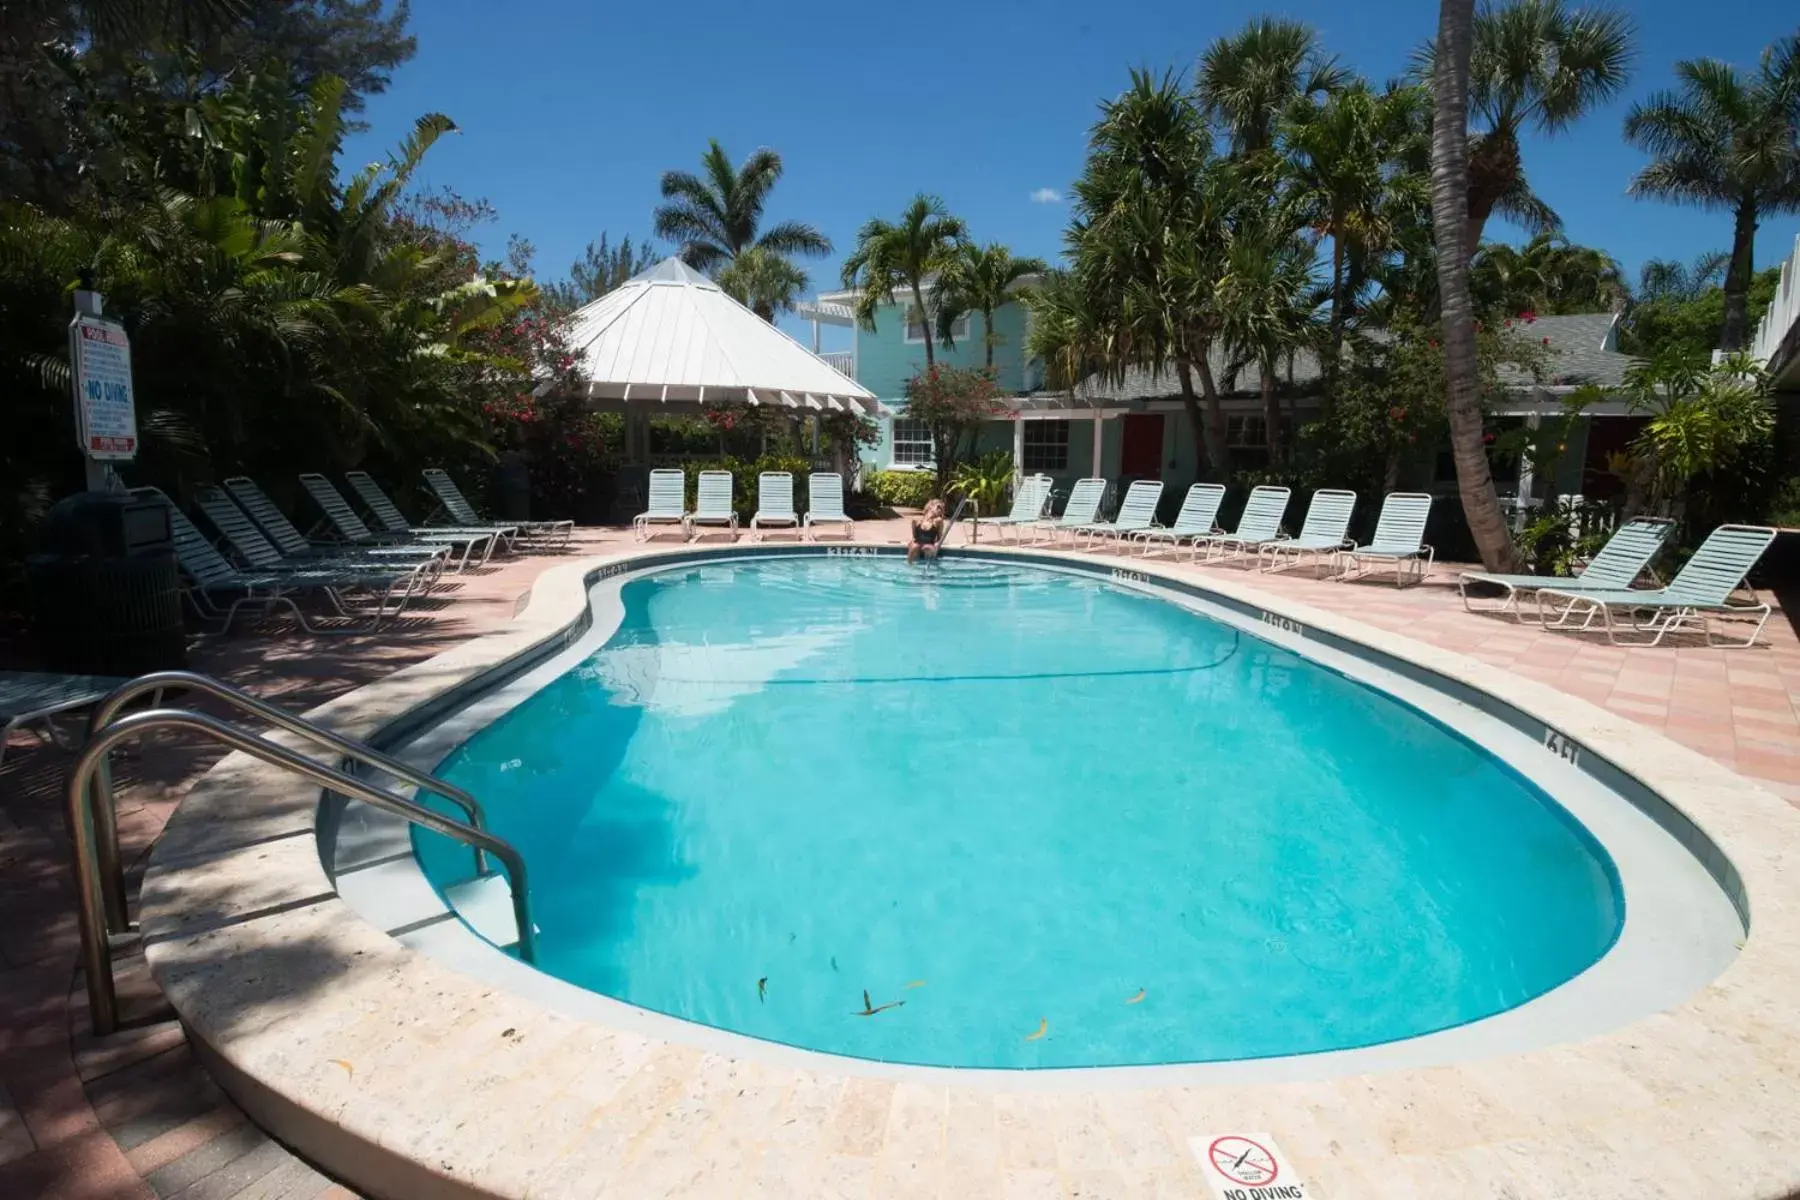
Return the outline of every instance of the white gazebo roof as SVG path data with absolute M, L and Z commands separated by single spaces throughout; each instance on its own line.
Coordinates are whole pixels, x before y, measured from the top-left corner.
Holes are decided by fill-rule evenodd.
M 594 401 L 700 404 L 736 401 L 803 409 L 879 411 L 877 397 L 721 290 L 715 283 L 672 256 L 572 314 L 567 335 L 587 397 Z

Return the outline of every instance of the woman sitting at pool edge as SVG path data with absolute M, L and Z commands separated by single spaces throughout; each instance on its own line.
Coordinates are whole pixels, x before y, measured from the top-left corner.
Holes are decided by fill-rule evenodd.
M 928 559 L 934 559 L 938 553 L 939 543 L 945 533 L 945 510 L 942 500 L 932 499 L 927 504 L 921 517 L 914 519 L 911 526 L 911 538 L 907 553 L 908 564 L 915 563 L 921 554 Z

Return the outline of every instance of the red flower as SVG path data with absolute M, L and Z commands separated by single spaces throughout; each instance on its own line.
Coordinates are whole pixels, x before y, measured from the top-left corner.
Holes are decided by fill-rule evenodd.
M 1551 342 L 1550 338 L 1546 336 L 1542 338 L 1542 344 L 1547 347 L 1550 346 Z
M 1537 314 L 1532 310 L 1527 310 L 1518 315 L 1527 323 L 1534 323 L 1537 318 Z

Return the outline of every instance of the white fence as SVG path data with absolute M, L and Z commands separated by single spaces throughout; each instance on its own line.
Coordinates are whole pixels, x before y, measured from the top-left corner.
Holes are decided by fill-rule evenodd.
M 1800 319 L 1800 237 L 1796 237 L 1794 252 L 1782 267 L 1777 289 L 1769 307 L 1756 331 L 1751 347 L 1752 354 L 1762 366 L 1769 367 L 1790 331 Z
M 843 351 L 839 352 L 824 352 L 818 356 L 828 365 L 850 378 L 855 379 L 855 355 L 853 351 Z

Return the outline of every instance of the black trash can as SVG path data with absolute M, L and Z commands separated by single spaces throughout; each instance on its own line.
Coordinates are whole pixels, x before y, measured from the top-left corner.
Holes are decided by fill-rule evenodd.
M 187 660 L 180 594 L 180 578 L 167 511 L 160 499 L 143 500 L 111 493 L 82 493 L 57 503 L 45 525 L 46 552 L 26 560 L 33 632 L 47 669 L 70 673 L 130 676 L 156 670 L 185 668 Z

